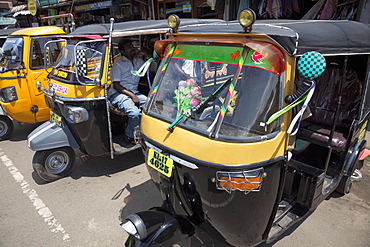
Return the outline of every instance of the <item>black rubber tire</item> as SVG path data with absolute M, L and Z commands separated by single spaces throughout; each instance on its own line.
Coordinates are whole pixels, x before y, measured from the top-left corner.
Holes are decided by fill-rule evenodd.
M 13 131 L 14 127 L 12 120 L 7 116 L 3 115 L 0 115 L 0 141 L 9 139 L 9 138 Z
M 40 178 L 47 182 L 55 181 L 66 176 L 70 174 L 73 168 L 75 161 L 75 153 L 73 149 L 69 147 L 63 147 L 61 148 L 57 148 L 49 150 L 39 151 L 36 152 L 33 158 L 33 168 Z
M 352 183 L 351 178 L 347 176 L 343 176 L 340 182 L 339 183 L 338 187 L 336 188 L 336 192 L 337 192 L 342 195 L 345 195 L 349 193 L 352 187 Z

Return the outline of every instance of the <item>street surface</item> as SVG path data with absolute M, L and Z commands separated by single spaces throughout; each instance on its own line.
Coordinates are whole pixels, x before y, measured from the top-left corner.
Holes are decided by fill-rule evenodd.
M 79 157 L 76 162 L 75 168 L 70 176 L 54 182 L 48 183 L 43 182 L 34 172 L 32 166 L 32 160 L 34 152 L 27 148 L 27 135 L 38 125 L 26 124 L 20 126 L 15 122 L 15 130 L 10 140 L 0 142 L 0 172 L 1 176 L 0 189 L 0 247 L 6 247 L 27 246 L 31 247 L 52 246 L 100 246 L 123 246 L 127 235 L 119 224 L 129 214 L 155 206 L 159 206 L 161 202 L 158 191 L 149 179 L 142 155 L 139 149 L 111 160 L 110 157 Z M 354 184 L 351 193 L 342 197 L 335 194 L 325 201 L 306 219 L 293 231 L 285 235 L 277 242 L 271 245 L 264 246 L 285 247 L 295 246 L 304 247 L 318 246 L 323 247 L 342 247 L 370 247 L 370 162 L 367 162 L 362 170 L 364 177 L 362 182 Z

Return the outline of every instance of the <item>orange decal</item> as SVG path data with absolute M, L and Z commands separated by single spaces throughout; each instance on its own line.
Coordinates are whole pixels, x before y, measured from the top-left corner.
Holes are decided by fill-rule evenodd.
M 181 52 L 180 48 L 176 48 L 175 52 L 174 50 L 174 55 L 176 56 L 180 54 Z
M 238 50 L 235 52 L 230 54 L 230 58 L 233 60 L 234 60 L 240 57 L 240 51 Z

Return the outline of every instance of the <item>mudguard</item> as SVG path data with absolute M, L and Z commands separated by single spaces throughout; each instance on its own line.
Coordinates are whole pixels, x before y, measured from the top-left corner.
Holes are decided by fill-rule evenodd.
M 7 117 L 7 114 L 3 109 L 1 104 L 0 107 L 0 115 L 6 115 Z
M 73 136 L 68 128 L 68 126 L 64 125 L 61 127 L 51 121 L 47 121 L 41 125 L 34 130 L 28 135 L 27 142 L 29 148 L 34 151 L 50 150 L 50 149 L 62 147 L 69 146 L 75 149 L 79 149 L 80 147 Z
M 347 176 L 351 176 L 355 168 L 362 168 L 360 167 L 356 167 L 356 163 L 358 162 L 358 158 L 359 154 L 366 145 L 366 140 L 364 139 L 359 142 L 351 149 L 349 151 L 346 158 L 343 171 L 343 175 Z

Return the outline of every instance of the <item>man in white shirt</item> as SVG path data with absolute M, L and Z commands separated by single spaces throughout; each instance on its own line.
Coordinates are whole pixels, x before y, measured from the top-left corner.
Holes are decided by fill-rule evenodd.
M 128 116 L 128 124 L 125 131 L 125 140 L 133 142 L 133 134 L 134 128 L 140 124 L 140 119 L 141 113 L 139 109 L 143 107 L 146 100 L 146 96 L 138 92 L 138 88 L 140 77 L 136 76 L 131 73 L 131 70 L 138 70 L 144 62 L 145 53 L 139 51 L 133 47 L 131 40 L 124 39 L 119 42 L 118 45 L 121 55 L 112 67 L 110 76 L 112 83 L 108 92 L 109 99 L 112 105 L 118 108 Z

